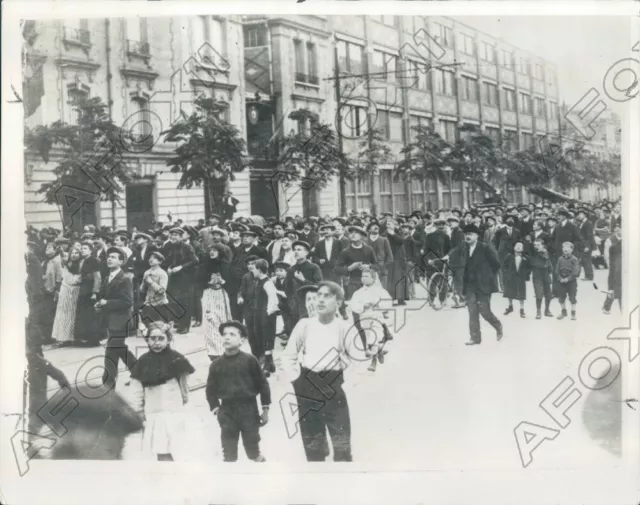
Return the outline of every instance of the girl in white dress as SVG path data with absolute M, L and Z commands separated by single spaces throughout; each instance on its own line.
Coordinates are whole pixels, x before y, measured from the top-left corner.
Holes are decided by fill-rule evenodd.
M 75 325 L 81 277 L 80 270 L 80 261 L 81 257 L 79 248 L 72 248 L 69 252 L 69 260 L 63 264 L 62 273 L 62 280 L 58 297 L 52 333 L 52 338 L 58 342 L 69 345 L 74 339 Z
M 149 456 L 156 456 L 158 461 L 173 461 L 176 455 L 181 459 L 179 452 L 184 446 L 184 435 L 187 430 L 186 424 L 185 406 L 188 401 L 188 388 L 187 379 L 195 370 L 188 360 L 180 353 L 170 348 L 172 338 L 169 325 L 161 322 L 149 323 L 146 341 L 150 351 L 140 357 L 131 370 L 132 405 L 143 417 L 145 422 L 142 438 L 142 453 Z
M 205 343 L 207 352 L 212 362 L 224 353 L 224 349 L 222 343 L 222 337 L 219 330 L 221 324 L 232 319 L 230 309 L 229 298 L 225 289 L 223 289 L 224 281 L 219 273 L 211 273 L 207 288 L 203 290 L 202 303 L 203 311 L 206 322 L 205 325 Z

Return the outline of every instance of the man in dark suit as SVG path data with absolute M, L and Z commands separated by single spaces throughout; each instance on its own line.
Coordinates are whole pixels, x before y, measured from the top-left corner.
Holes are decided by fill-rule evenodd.
M 503 328 L 501 323 L 491 310 L 490 303 L 492 293 L 498 292 L 498 288 L 496 276 L 500 268 L 500 263 L 493 248 L 489 245 L 478 241 L 480 230 L 472 224 L 464 227 L 465 237 L 465 244 L 458 247 L 463 249 L 464 253 L 460 255 L 464 264 L 463 291 L 466 300 L 469 313 L 469 321 L 470 339 L 465 345 L 475 345 L 481 343 L 480 314 L 497 331 L 497 341 L 501 340 L 503 336 Z
M 584 270 L 584 280 L 592 281 L 594 277 L 592 259 L 592 251 L 596 248 L 594 232 L 593 222 L 588 219 L 588 209 L 582 208 L 578 210 L 579 230 L 581 238 L 582 249 L 578 251 L 574 249 L 580 259 L 581 266 Z
M 136 361 L 135 357 L 127 347 L 125 341 L 128 335 L 129 328 L 132 324 L 133 288 L 131 277 L 121 269 L 126 260 L 126 253 L 116 247 L 112 247 L 107 250 L 107 263 L 109 270 L 109 274 L 103 281 L 95 307 L 99 312 L 102 320 L 100 325 L 106 329 L 108 338 L 106 346 L 103 382 L 104 386 L 114 386 L 117 378 L 119 360 L 123 361 L 130 371 Z
M 560 209 L 557 213 L 559 219 L 559 223 L 555 228 L 552 237 L 554 241 L 554 245 L 553 249 L 559 257 L 562 253 L 562 244 L 565 242 L 571 242 L 574 247 L 574 252 L 577 256 L 582 250 L 582 241 L 580 233 L 577 227 L 569 221 L 570 213 L 567 209 Z
M 507 255 L 512 253 L 515 243 L 521 239 L 520 231 L 515 227 L 515 218 L 512 216 L 507 216 L 505 226 L 497 230 L 494 236 L 494 248 L 497 253 L 497 256 L 501 264 Z M 499 272 L 499 278 L 500 286 L 503 286 L 502 269 Z
M 335 267 L 339 254 L 343 249 L 343 245 L 339 240 L 335 239 L 333 235 L 336 227 L 332 224 L 328 224 L 319 228 L 323 238 L 319 241 L 313 249 L 311 256 L 312 262 L 318 265 L 322 273 L 323 280 L 329 280 L 340 284 L 340 277 L 335 272 Z

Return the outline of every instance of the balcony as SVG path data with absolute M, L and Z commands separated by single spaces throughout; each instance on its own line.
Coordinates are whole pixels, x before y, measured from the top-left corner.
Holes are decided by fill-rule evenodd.
M 298 83 L 306 84 L 314 86 L 319 86 L 319 80 L 318 76 L 305 74 L 303 73 L 296 72 L 295 75 L 295 81 Z
M 86 54 L 91 47 L 91 34 L 89 30 L 75 28 L 71 28 L 64 26 L 63 43 L 67 52 L 71 46 L 82 48 Z
M 145 41 L 141 41 L 131 40 L 128 39 L 126 42 L 127 48 L 127 54 L 130 62 L 134 56 L 136 58 L 142 59 L 148 64 L 151 56 L 149 43 Z

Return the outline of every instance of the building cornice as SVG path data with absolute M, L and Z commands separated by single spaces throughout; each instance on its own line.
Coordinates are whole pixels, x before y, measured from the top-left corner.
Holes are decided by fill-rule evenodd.
M 325 30 L 318 28 L 306 25 L 297 21 L 282 17 L 278 17 L 276 18 L 268 19 L 267 22 L 270 27 L 275 26 L 273 25 L 284 26 L 296 29 L 317 35 L 324 36 L 328 38 L 331 37 L 332 33 L 330 30 Z
M 322 104 L 325 102 L 325 99 L 323 98 L 306 95 L 298 93 L 291 93 L 291 98 L 295 100 L 304 100 Z
M 85 61 L 67 57 L 61 57 L 55 60 L 56 63 L 63 73 L 64 78 L 67 70 L 80 70 L 86 72 L 89 82 L 93 82 L 93 75 L 101 66 L 100 64 L 95 62 Z
M 138 80 L 145 81 L 149 89 L 152 90 L 156 79 L 159 75 L 158 73 L 153 71 L 140 69 L 129 68 L 125 67 L 121 67 L 120 70 L 121 73 L 125 79 L 125 86 L 129 87 L 132 80 Z

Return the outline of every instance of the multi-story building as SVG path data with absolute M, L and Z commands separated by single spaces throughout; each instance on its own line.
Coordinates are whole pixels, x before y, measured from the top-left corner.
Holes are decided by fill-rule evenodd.
M 92 223 L 111 226 L 149 228 L 153 219 L 164 220 L 168 213 L 188 223 L 194 223 L 205 214 L 205 194 L 202 188 L 177 189 L 180 174 L 169 172 L 166 162 L 174 147 L 160 141 L 160 133 L 178 118 L 180 108 L 188 113 L 195 93 L 205 93 L 227 104 L 226 119 L 245 131 L 244 77 L 242 25 L 238 17 L 193 16 L 188 18 L 70 19 L 30 22 L 26 27 L 27 76 L 42 70 L 42 95 L 39 106 L 25 121 L 31 127 L 61 120 L 71 124 L 76 121 L 75 99 L 80 96 L 99 97 L 108 104 L 112 120 L 123 128 L 138 130 L 139 135 L 154 140 L 145 153 L 131 153 L 126 160 L 139 176 L 134 183 L 128 185 L 120 203 L 102 202 L 98 205 L 84 205 L 72 221 L 77 225 Z M 25 211 L 27 224 L 61 227 L 63 209 L 42 202 L 42 196 L 35 193 L 49 179 L 60 154 L 55 152 L 48 164 L 31 152 L 25 158 Z M 240 202 L 239 211 L 249 212 L 248 174 L 240 173 L 230 187 Z M 212 51 L 211 57 L 203 57 L 202 51 Z
M 336 180 L 321 190 L 282 186 L 277 180 L 277 166 L 263 153 L 273 137 L 308 127 L 289 118 L 291 110 L 310 109 L 340 132 L 344 151 L 354 157 L 362 148 L 368 128 L 378 128 L 396 157 L 412 137 L 411 125 L 432 123 L 448 142 L 457 139 L 459 125 L 475 125 L 511 149 L 524 149 L 558 128 L 558 83 L 554 64 L 447 17 L 355 16 L 265 16 L 231 17 L 199 16 L 189 18 L 149 18 L 34 22 L 27 46 L 30 66 L 42 66 L 45 86 L 40 108 L 26 121 L 31 126 L 50 123 L 58 119 L 74 122 L 73 97 L 80 93 L 110 101 L 113 121 L 124 123 L 133 112 L 147 115 L 155 133 L 154 120 L 164 129 L 176 117 L 178 109 L 188 109 L 196 92 L 207 92 L 228 103 L 227 119 L 246 135 L 250 169 L 238 175 L 230 188 L 240 201 L 239 212 L 265 215 L 302 214 L 304 207 L 322 215 L 360 208 L 394 212 L 465 205 L 468 195 L 465 182 L 406 181 L 392 177 L 393 162 L 381 166 L 378 175 L 346 184 L 346 209 L 340 209 L 340 184 Z M 179 175 L 168 172 L 166 162 L 174 147 L 157 141 L 149 151 L 130 156 L 140 178 L 128 187 L 121 203 L 102 202 L 93 214 L 83 218 L 104 225 L 143 226 L 153 218 L 162 220 L 168 212 L 190 223 L 205 215 L 205 194 L 201 188 L 177 190 Z M 35 192 L 50 176 L 55 159 L 46 164 L 34 156 L 26 157 L 26 221 L 37 226 L 59 225 L 61 218 L 57 208 L 40 202 Z M 206 41 L 227 64 L 209 69 L 196 52 Z M 528 201 L 529 196 L 523 188 L 506 188 L 511 201 Z M 149 129 L 144 120 L 136 128 Z

